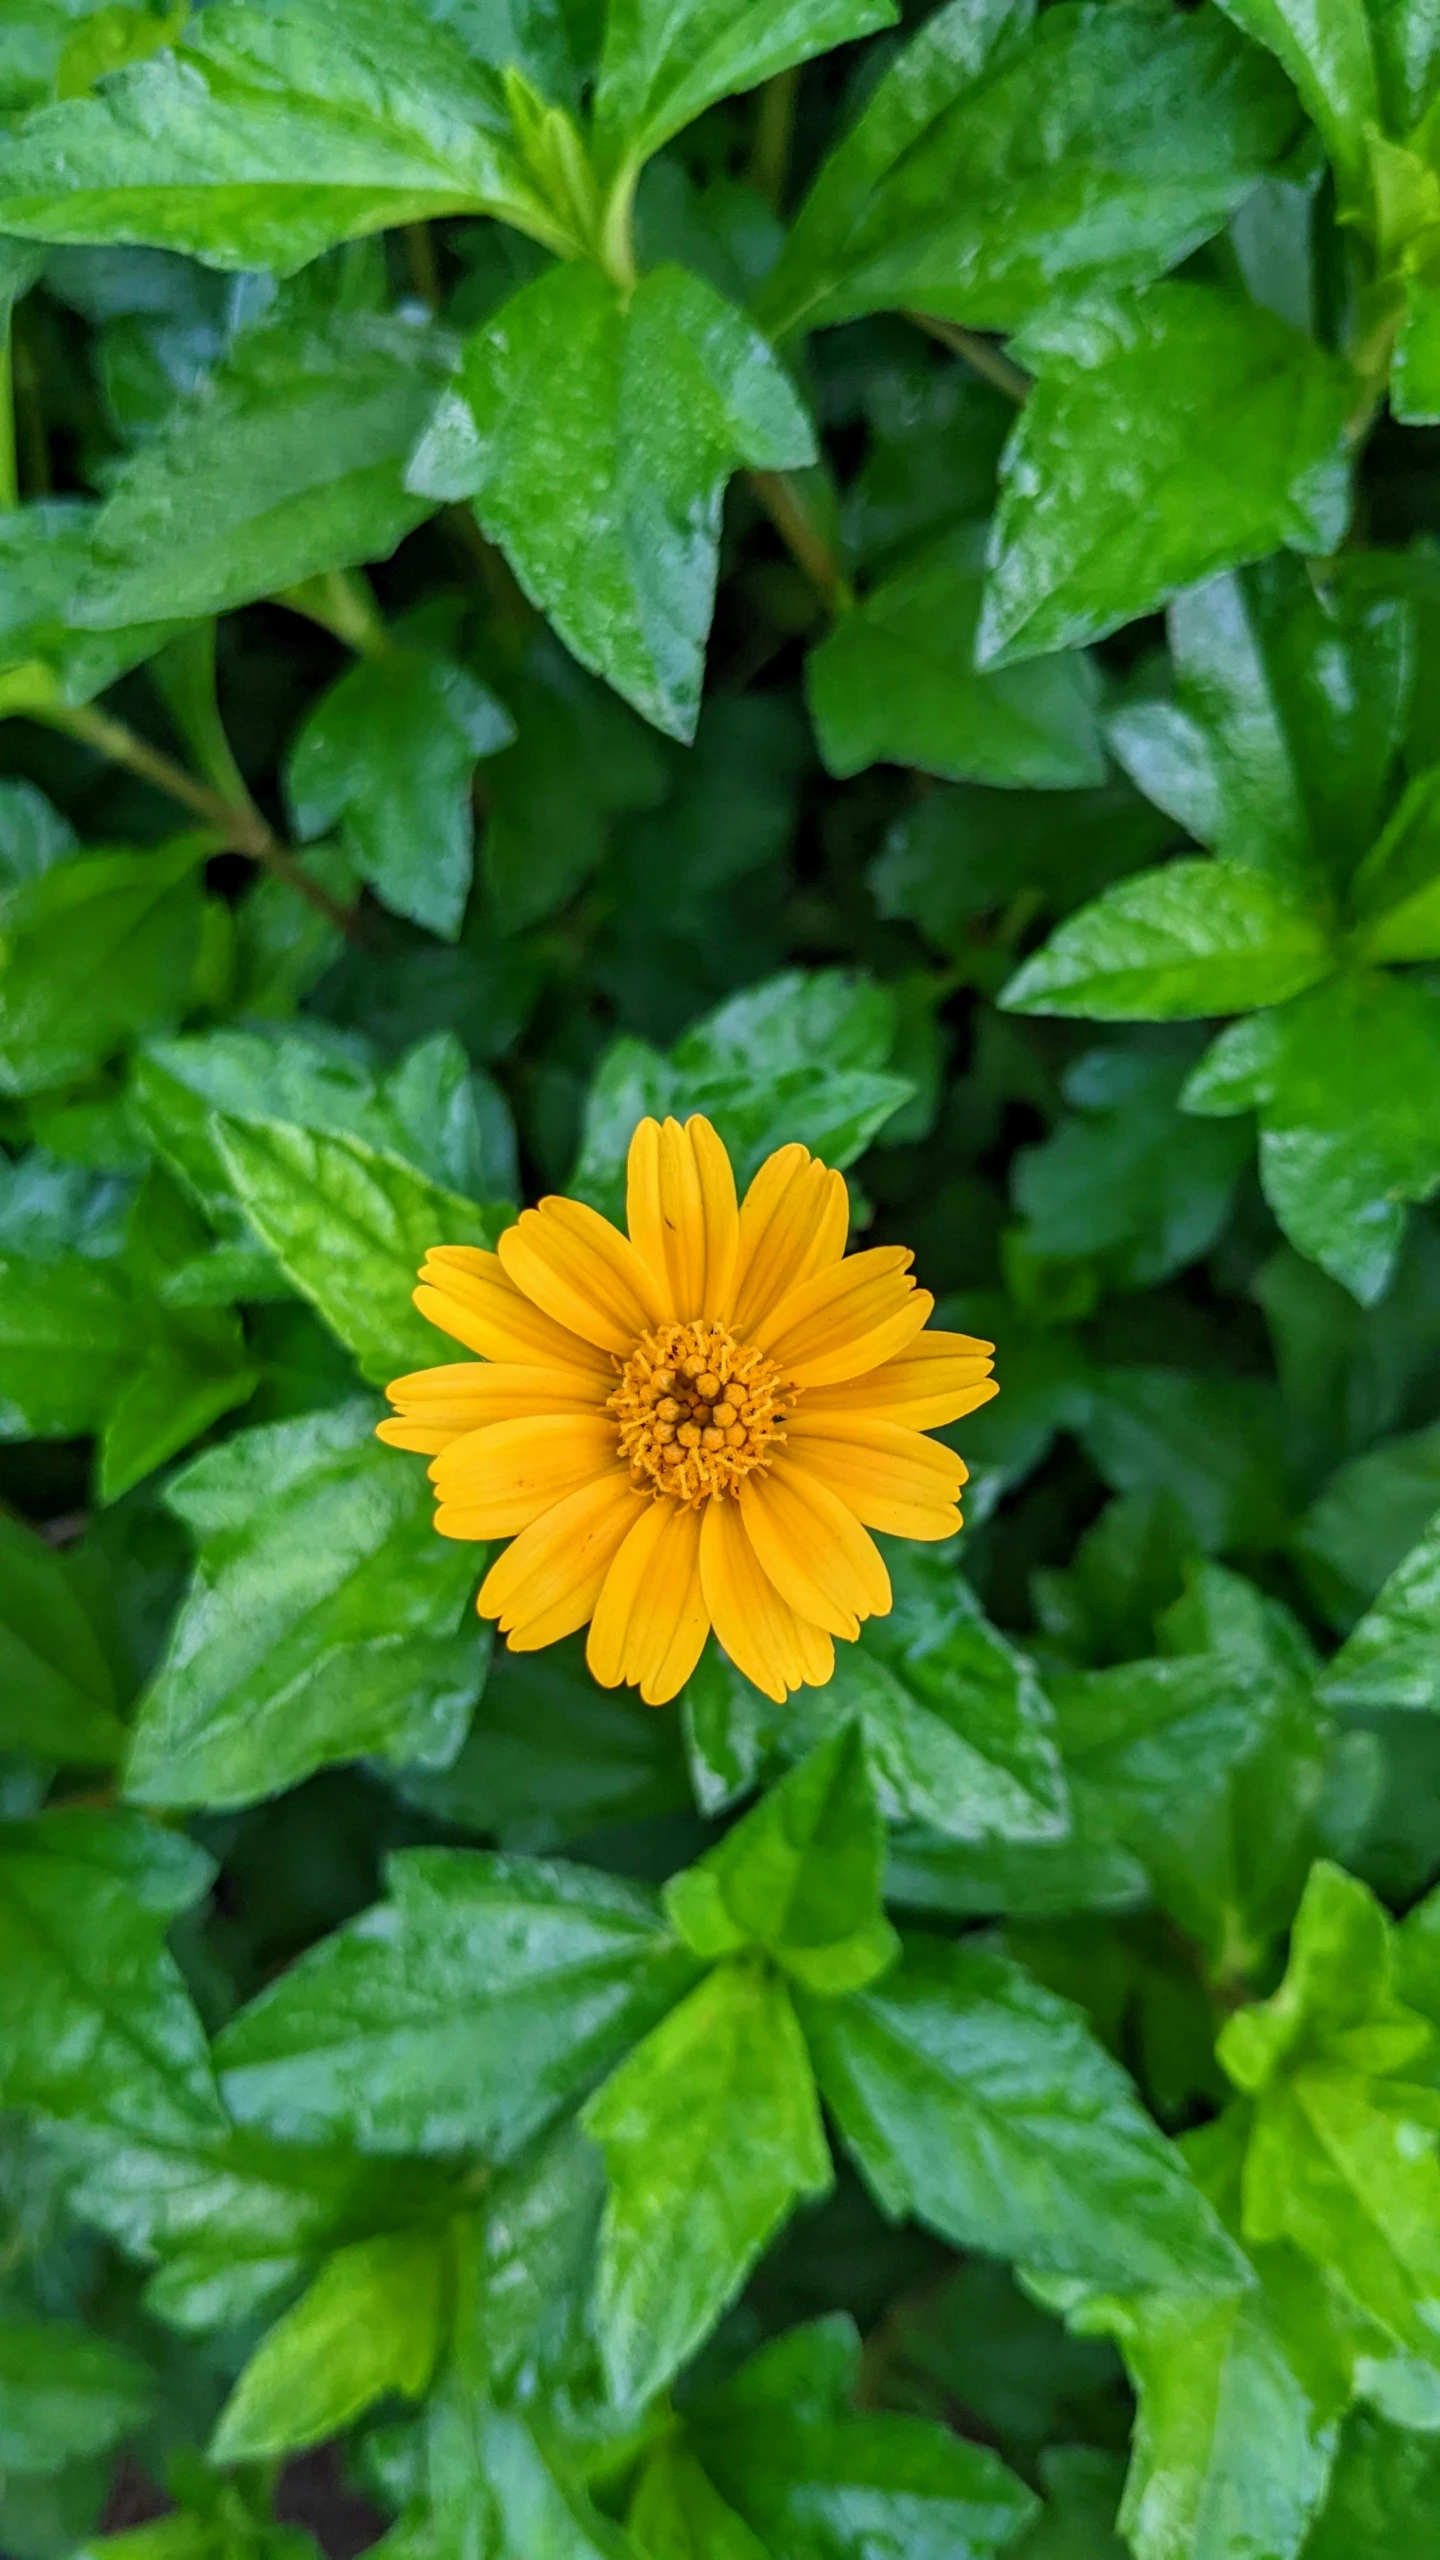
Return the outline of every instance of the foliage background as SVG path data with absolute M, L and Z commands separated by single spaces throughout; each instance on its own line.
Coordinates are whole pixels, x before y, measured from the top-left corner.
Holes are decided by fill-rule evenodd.
M 980 2560 L 1362 2560 L 1440 2548 L 1440 1233 L 1440 479 L 1440 39 L 1420 1 L 959 1 L 896 26 L 888 0 L 545 0 L 182 0 L 10 0 L 0 24 L 0 2103 L 0 2546 L 16 2560 L 304 2560 L 292 2456 L 328 2444 L 399 2560 Z M 635 1118 L 704 1108 L 746 1172 L 790 1137 L 849 1167 L 862 1227 L 913 1246 L 945 1319 L 996 1339 L 1002 1398 L 956 1431 L 972 1469 L 963 1551 L 897 1553 L 895 1613 L 782 1713 L 709 1657 L 675 1713 L 596 1690 L 577 1648 L 490 1660 L 470 1551 L 434 1539 L 422 1468 L 374 1443 L 375 1386 L 436 1355 L 407 1298 L 426 1244 L 492 1238 L 517 1200 L 563 1186 L 613 1210 Z

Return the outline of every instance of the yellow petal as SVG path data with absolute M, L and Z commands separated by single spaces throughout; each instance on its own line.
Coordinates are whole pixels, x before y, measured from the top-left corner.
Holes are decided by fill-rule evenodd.
M 740 1210 L 732 1305 L 727 1315 L 736 1333 L 744 1337 L 787 1292 L 820 1269 L 839 1262 L 845 1248 L 849 1217 L 848 1193 L 842 1176 L 811 1157 L 804 1147 L 793 1143 L 772 1154 L 756 1173 Z
M 490 1568 L 478 1594 L 477 1607 L 483 1617 L 498 1619 L 512 1651 L 535 1651 L 574 1632 L 588 1622 L 613 1558 L 636 1518 L 649 1506 L 650 1494 L 636 1492 L 626 1472 L 614 1468 L 568 1495 L 519 1534 Z
M 908 1274 L 913 1255 L 892 1245 L 859 1253 L 797 1284 L 750 1334 L 757 1347 L 768 1354 L 795 1385 L 808 1389 L 859 1376 L 897 1355 L 923 1328 L 935 1303 L 928 1292 L 916 1289 Z
M 846 1504 L 804 1467 L 778 1456 L 764 1472 L 757 1471 L 742 1483 L 738 1497 L 745 1526 L 765 1573 L 796 1612 L 833 1634 L 853 1641 L 861 1619 L 888 1612 L 892 1604 L 889 1578 L 874 1543 Z
M 441 1505 L 435 1523 L 441 1534 L 471 1538 L 509 1537 L 524 1529 L 544 1511 L 594 1477 L 619 1466 L 616 1429 L 607 1416 L 550 1415 L 492 1424 L 455 1441 L 435 1459 L 430 1470 Z
M 627 1176 L 627 1221 L 630 1237 L 662 1291 L 665 1315 L 676 1322 L 717 1315 L 728 1303 L 738 1242 L 738 1217 L 734 1179 L 727 1152 L 711 1124 L 698 1114 L 682 1126 L 671 1117 L 662 1127 L 652 1119 L 642 1120 L 631 1139 Z
M 625 1682 L 638 1687 L 646 1704 L 664 1704 L 685 1684 L 698 1661 L 709 1626 L 699 1575 L 700 1511 L 657 1498 L 631 1528 L 606 1577 L 591 1623 L 585 1658 L 594 1678 L 605 1688 Z
M 631 1242 L 587 1204 L 551 1196 L 538 1209 L 528 1210 L 501 1236 L 498 1253 L 507 1276 L 553 1319 L 599 1349 L 624 1356 L 632 1350 L 639 1335 L 663 1320 L 660 1288 Z
M 763 1571 L 735 1499 L 715 1496 L 704 1507 L 700 1548 L 700 1571 L 704 1603 L 721 1646 L 743 1676 L 780 1704 L 800 1685 L 824 1686 L 834 1672 L 834 1651 L 830 1635 L 796 1613 Z
M 969 1473 L 962 1460 L 945 1446 L 899 1424 L 872 1417 L 817 1415 L 805 1408 L 795 1415 L 787 1432 L 787 1457 L 832 1490 L 867 1528 L 919 1540 L 938 1540 L 954 1533 L 962 1524 L 955 1501 Z
M 603 1407 L 614 1383 L 613 1372 L 497 1364 L 456 1363 L 396 1379 L 387 1390 L 400 1418 L 378 1425 L 377 1435 L 391 1444 L 436 1455 L 459 1437 L 494 1422 L 555 1413 L 586 1414 Z
M 587 1368 L 614 1380 L 607 1363 L 600 1359 L 593 1344 L 546 1316 L 507 1276 L 497 1255 L 473 1247 L 436 1247 L 427 1256 L 414 1297 L 416 1305 L 427 1319 L 486 1359 L 517 1364 Z
M 989 1375 L 992 1346 L 959 1334 L 926 1329 L 893 1358 L 866 1373 L 829 1386 L 807 1389 L 801 1409 L 806 1417 L 820 1413 L 881 1415 L 919 1430 L 935 1429 L 976 1409 L 998 1393 L 998 1383 Z

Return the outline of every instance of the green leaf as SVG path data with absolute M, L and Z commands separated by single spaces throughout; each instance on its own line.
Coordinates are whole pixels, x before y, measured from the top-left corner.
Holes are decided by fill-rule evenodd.
M 213 847 L 206 838 L 192 837 L 146 851 L 89 851 L 0 892 L 0 1089 L 15 1095 L 70 1083 L 146 1031 L 158 1028 L 184 1011 L 200 951 L 205 902 L 201 866 Z
M 119 1757 L 124 1743 L 112 1670 L 84 1604 L 81 1584 L 66 1557 L 5 1512 L 0 1512 L 0 1748 L 30 1750 L 55 1760 L 108 1763 Z
M 956 1841 L 1059 1839 L 1068 1825 L 1068 1798 L 1055 1742 L 1052 1711 L 1031 1665 L 988 1621 L 955 1569 L 951 1550 L 926 1547 L 894 1550 L 895 1607 L 889 1617 L 869 1623 L 859 1644 L 838 1656 L 833 1680 L 824 1692 L 802 1691 L 786 1708 L 784 1740 L 790 1750 L 825 1731 L 839 1712 L 856 1717 L 879 1802 L 888 1821 L 920 1821 Z
M 1049 911 L 1064 912 L 1084 903 L 1116 878 L 1167 850 L 1173 831 L 1119 778 L 1095 792 L 1034 795 L 976 788 L 933 791 L 894 819 L 867 879 L 882 916 L 907 918 L 940 950 L 962 959 L 973 950 L 973 919 L 1007 906 L 1018 874 Z
M 833 1995 L 860 1988 L 893 1961 L 899 1943 L 880 1909 L 885 1836 L 867 1768 L 860 1727 L 848 1721 L 835 1728 L 702 1861 L 670 1880 L 664 1895 L 666 1910 L 681 1937 L 703 1958 L 713 1961 L 751 1946 L 770 1955 L 781 1968 L 814 1992 Z
M 764 2560 L 763 2547 L 737 2513 L 725 2503 L 695 2456 L 682 2441 L 663 2441 L 648 2461 L 634 2492 L 626 2517 L 627 2532 L 651 2560 Z
M 913 1093 L 910 1082 L 886 1070 L 896 1040 L 896 1016 L 893 992 L 853 972 L 794 970 L 739 992 L 689 1028 L 666 1057 L 639 1040 L 621 1039 L 605 1055 L 590 1089 L 578 1162 L 567 1187 L 609 1215 L 623 1212 L 626 1151 L 642 1116 L 710 1116 L 730 1152 L 741 1190 L 770 1153 L 786 1143 L 800 1142 L 843 1171 Z
M 198 1540 L 195 1576 L 164 1661 L 138 1709 L 125 1783 L 132 1800 L 167 1805 L 237 1805 L 278 1793 L 330 1762 L 375 1753 L 399 1765 L 418 1761 L 441 1765 L 457 1750 L 484 1674 L 486 1644 L 470 1613 L 475 1556 L 432 1533 L 430 1488 L 374 1439 L 375 1412 L 366 1399 L 239 1434 L 193 1461 L 167 1488 L 167 1505 Z
M 441 2348 L 446 2303 L 446 2268 L 441 2235 L 417 2229 L 360 2241 L 335 2252 L 302 2298 L 267 2335 L 246 2364 L 220 2416 L 210 2454 L 219 2464 L 262 2460 L 316 2443 L 341 2431 L 375 2401 L 393 2390 L 413 2400 L 423 2396 Z
M 1266 310 L 1206 285 L 1165 283 L 1131 299 L 1097 300 L 1035 320 L 1014 350 L 1039 377 L 1006 449 L 990 576 L 977 642 L 980 662 L 993 665 L 1088 641 L 1163 603 L 1179 588 L 1285 545 L 1301 551 L 1332 551 L 1344 534 L 1349 505 L 1345 426 L 1356 392 L 1344 366 Z
M 1278 1003 L 1330 974 L 1335 964 L 1323 925 L 1313 913 L 1287 899 L 1261 875 L 1229 863 L 1181 859 L 1120 882 L 1077 916 L 1062 924 L 1046 946 L 1024 963 L 998 999 L 1005 1009 L 1109 1020 L 1166 1020 L 1196 1018 Z
M 1440 773 L 1417 775 L 1383 832 L 1361 864 L 1351 885 L 1350 905 L 1355 921 L 1355 945 L 1365 961 L 1415 962 L 1440 958 L 1440 781 Z
M 331 570 L 385 556 L 431 510 L 402 484 L 403 466 L 445 373 L 448 346 L 419 323 L 350 311 L 332 319 L 304 318 L 240 334 L 217 370 L 135 452 L 114 481 L 93 532 L 94 566 L 73 607 L 76 619 L 104 631 L 168 612 L 196 616 L 218 613 Z
M 841 2313 L 771 2340 L 720 2390 L 699 2403 L 689 2428 L 706 2473 L 771 2552 L 793 2553 L 804 2560 L 870 2560 L 870 2555 L 906 2555 L 906 2560 L 981 2560 L 1009 2545 L 1035 2511 L 1034 2497 L 992 2451 L 924 2418 L 853 2406 L 862 2353 L 851 2319 Z
M 1427 1200 L 1440 1184 L 1440 997 L 1418 980 L 1354 972 L 1336 976 L 1282 1011 L 1230 1027 L 1201 1062 L 1185 1090 L 1186 1108 L 1221 1114 L 1254 1108 L 1260 1117 L 1260 1182 L 1276 1218 L 1297 1249 L 1318 1263 L 1368 1307 L 1382 1295 L 1393 1273 L 1405 1231 L 1407 1204 Z
M 1440 422 L 1440 296 L 1433 283 L 1421 276 L 1406 277 L 1406 307 L 1392 363 L 1389 390 L 1392 413 L 1405 424 L 1426 425 Z
M 958 2248 L 983 2248 L 1034 2267 L 1115 2286 L 1171 2285 L 1205 2295 L 1244 2284 L 1243 2265 L 1173 2150 L 1143 2111 L 1124 2072 L 1097 2044 L 1079 2013 L 987 1947 L 917 1936 L 908 1941 L 903 1967 L 847 2002 L 807 2005 L 806 2025 L 825 2102 L 882 2209 L 894 2218 L 911 2213 Z
M 302 2527 L 272 2523 L 256 2512 L 257 2498 L 231 2479 L 206 2474 L 196 2462 L 193 2469 L 181 2459 L 184 2489 L 195 2501 L 152 2522 L 112 2535 L 95 2536 L 81 2546 L 75 2560 L 319 2560 L 319 2546 Z
M 1188 590 L 1169 607 L 1168 630 L 1175 677 L 1173 695 L 1143 696 L 1122 704 L 1107 721 L 1107 737 L 1125 768 L 1148 797 L 1224 860 L 1266 873 L 1283 893 L 1315 900 L 1336 886 L 1371 842 L 1381 815 L 1390 766 L 1404 728 L 1413 665 L 1414 615 L 1410 601 L 1367 574 L 1373 565 L 1362 553 L 1335 561 L 1322 584 L 1309 566 L 1283 556 Z
M 1305 2548 L 1303 2560 L 1387 2560 L 1403 2551 L 1409 2560 L 1435 2560 L 1440 2547 L 1437 2501 L 1440 2490 L 1440 2461 L 1433 2435 L 1416 2434 L 1360 2409 L 1346 2425 L 1326 2505 Z
M 171 618 L 98 632 L 81 627 L 75 616 L 76 592 L 83 579 L 95 571 L 94 535 L 101 509 L 69 499 L 39 501 L 0 515 L 0 713 L 33 709 L 43 718 L 51 705 L 84 705 L 131 667 L 157 653 L 181 626 Z
M 166 1295 L 173 1277 L 190 1269 L 210 1243 L 200 1219 L 161 1167 L 154 1166 L 142 1181 L 128 1223 L 123 1266 L 140 1303 L 145 1329 L 138 1355 L 105 1418 L 97 1484 L 102 1502 L 115 1501 L 254 1391 L 258 1373 L 246 1363 L 243 1335 L 235 1315 L 225 1307 L 171 1307 Z
M 1114 2456 L 1085 2447 L 1067 2446 L 1048 2449 L 1040 2458 L 1046 2505 L 1042 2515 L 1014 2548 L 1014 2560 L 1125 2560 L 1125 2549 L 1113 2526 L 1122 2470 Z
M 108 2341 L 67 2323 L 11 2324 L 0 2327 L 0 2463 L 8 2470 L 48 2473 L 75 2459 L 107 2450 L 148 2416 L 154 2381 L 146 2366 Z
M 1275 54 L 1299 92 L 1307 112 L 1320 131 L 1344 195 L 1368 202 L 1367 128 L 1383 124 L 1381 86 L 1376 56 L 1375 35 L 1389 16 L 1403 23 L 1404 12 L 1381 1 L 1372 16 L 1365 0 L 1328 0 L 1322 9 L 1307 8 L 1301 0 L 1223 0 L 1228 13 L 1243 30 Z M 1418 118 L 1423 100 L 1404 117 L 1406 125 Z
M 804 2040 L 782 1981 L 751 1961 L 721 1964 L 631 2053 L 590 2101 L 583 2121 L 604 2153 L 608 2182 L 597 2293 L 599 2336 L 612 2393 L 621 2403 L 645 2398 L 661 2387 L 704 2339 L 796 2202 L 827 2192 L 833 2175 Z
M 473 846 L 470 787 L 476 759 L 493 754 L 515 738 L 514 723 L 496 698 L 453 660 L 395 647 L 362 662 L 342 676 L 309 712 L 291 748 L 286 787 L 299 835 L 310 838 L 344 820 L 346 846 L 359 872 L 392 910 L 450 938 L 458 931 L 470 888 Z
M 493 669 L 518 726 L 518 736 L 487 764 L 483 872 L 501 929 L 512 934 L 565 906 L 614 850 L 618 821 L 637 811 L 651 811 L 665 797 L 667 772 L 662 744 L 613 693 L 592 682 L 547 632 L 531 644 L 522 665 Z M 667 827 L 667 856 L 675 857 Z
M 1043 1145 L 1017 1153 L 1011 1178 L 1015 1203 L 1027 1220 L 1026 1241 L 1032 1252 L 1047 1257 L 1097 1257 L 1116 1286 L 1135 1289 L 1157 1284 L 1211 1250 L 1227 1221 L 1249 1150 L 1244 1133 L 1215 1124 L 1208 1132 L 1188 1126 L 1178 1115 L 1179 1092 L 1194 1056 L 1193 1044 L 1185 1039 L 1089 1050 L 1066 1072 L 1062 1089 L 1077 1116 L 1063 1118 Z M 1206 1134 L 1229 1142 L 1207 1147 Z
M 1243 2226 L 1247 2240 L 1287 2240 L 1317 2263 L 1362 2314 L 1410 2350 L 1429 2354 L 1440 2295 L 1440 2176 L 1432 2092 L 1407 2085 L 1417 2066 L 1424 2076 L 1435 2036 L 1425 2019 L 1396 1996 L 1394 1945 L 1388 1918 L 1363 1884 L 1323 1861 L 1312 1872 L 1295 1924 L 1286 1978 L 1271 1999 L 1229 2018 L 1216 2048 L 1229 2077 L 1254 2100 L 1243 2178 Z
M 410 1303 L 415 1277 L 428 1249 L 440 1242 L 492 1246 L 509 1213 L 482 1210 L 428 1179 L 410 1164 L 352 1137 L 320 1133 L 284 1121 L 215 1115 L 212 1132 L 232 1188 L 255 1232 L 288 1278 L 356 1358 L 364 1378 L 378 1384 L 435 1361 L 436 1336 Z
M 468 2146 L 507 2157 L 562 2108 L 576 2102 L 685 1990 L 694 1976 L 693 1960 L 661 1931 L 652 1898 L 636 1886 L 580 1868 L 465 1851 L 411 1850 L 392 1857 L 388 1869 L 393 1900 L 375 1907 L 311 1950 L 224 2031 L 217 2049 L 227 2101 L 236 2117 L 290 2140 L 343 2139 L 369 2151 L 442 2151 Z
M 944 535 L 846 613 L 808 661 L 805 685 L 826 770 L 843 779 L 880 760 L 909 765 L 944 778 L 1018 788 L 1056 789 L 1102 783 L 1106 773 L 1097 717 L 1098 680 L 1089 660 L 1075 652 L 995 672 L 976 672 L 972 663 L 983 576 L 984 532 L 979 527 Z
M 1424 1534 L 1440 1500 L 1440 1425 L 1390 1439 L 1335 1471 L 1297 1527 L 1293 1544 L 1305 1583 L 1322 1614 L 1343 1635 L 1350 1629 Z
M 680 7 L 662 5 L 664 0 L 611 0 L 596 96 L 596 117 L 601 149 L 608 162 L 632 171 L 721 98 L 750 89 L 821 52 L 895 24 L 899 11 L 887 0 L 760 0 L 683 0 Z
M 406 1769 L 396 1782 L 406 1801 L 455 1829 L 490 1835 L 505 1849 L 546 1852 L 589 1835 L 676 1810 L 689 1802 L 681 1733 L 669 1716 L 637 1716 L 627 1693 L 601 1690 L 585 1668 L 583 1640 L 577 1636 L 534 1655 L 497 1650 L 468 1736 L 452 1763 L 444 1770 Z
M 555 267 L 522 290 L 468 343 L 458 381 L 411 466 L 410 485 L 447 498 L 471 497 L 483 532 L 503 547 L 522 585 L 581 663 L 601 675 L 656 725 L 687 741 L 694 735 L 714 588 L 722 495 L 740 466 L 787 470 L 815 459 L 811 426 L 774 354 L 746 320 L 697 277 L 667 265 L 645 276 L 627 300 L 595 267 L 576 263 Z
M 1440 1516 L 1438 1512 L 1417 1544 L 1386 1581 L 1373 1605 L 1355 1628 L 1323 1674 L 1322 1693 L 1338 1709 L 1353 1711 L 1432 1711 L 1440 1708 Z
M 130 1813 L 72 1809 L 0 1827 L 0 2104 L 105 2129 L 110 2138 L 194 2140 L 224 2123 L 212 2085 L 203 2029 L 164 1941 L 168 1926 L 208 1885 L 211 1862 L 189 1842 Z
M 556 242 L 556 227 L 514 153 L 499 86 L 431 14 L 402 0 L 284 0 L 272 9 L 226 0 L 223 6 L 195 15 L 179 47 L 121 71 L 98 95 L 42 109 L 0 151 L 0 229 L 42 239 L 98 243 L 142 240 L 187 252 L 216 267 L 291 272 L 339 241 L 450 211 L 494 212 Z
M 1195 1544 L 1204 1552 L 1273 1548 L 1283 1541 L 1292 1512 L 1291 1490 L 1282 1446 L 1280 1405 L 1262 1378 L 1217 1372 L 1137 1366 L 1092 1371 L 1089 1394 L 1067 1418 L 1101 1477 L 1117 1494 L 1168 1489 L 1185 1511 Z
M 764 311 L 782 328 L 826 326 L 876 310 L 914 308 L 983 329 L 1011 330 L 1059 298 L 1152 281 L 1221 227 L 1294 133 L 1294 105 L 1263 59 L 1238 44 L 1218 16 L 1160 21 L 1138 6 L 1086 7 L 1066 3 L 1027 27 L 1028 9 L 949 7 L 921 28 L 820 173 L 765 296 Z
M 145 1337 L 145 1327 L 133 1297 L 114 1265 L 78 1256 L 35 1258 L 0 1253 L 0 1439 L 63 1439 L 99 1430 L 122 1388 Z

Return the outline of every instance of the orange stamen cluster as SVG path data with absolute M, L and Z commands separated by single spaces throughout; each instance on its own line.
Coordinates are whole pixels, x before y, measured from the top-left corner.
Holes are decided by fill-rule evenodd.
M 697 1321 L 667 1324 L 645 1334 L 619 1368 L 620 1382 L 607 1403 L 619 1426 L 619 1445 L 635 1480 L 692 1507 L 718 1492 L 733 1492 L 754 1467 L 765 1464 L 773 1444 L 785 1438 L 781 1428 L 790 1399 L 777 1366 L 755 1349 L 739 1344 L 724 1323 Z

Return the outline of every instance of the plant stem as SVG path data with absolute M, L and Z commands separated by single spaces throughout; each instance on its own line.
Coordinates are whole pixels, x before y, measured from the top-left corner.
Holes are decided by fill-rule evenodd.
M 1018 403 L 1026 399 L 1032 379 L 987 337 L 943 320 L 910 309 L 904 315 L 912 324 L 960 357 L 977 374 Z
M 274 594 L 272 600 L 320 625 L 361 656 L 373 658 L 387 653 L 393 645 L 364 571 L 337 570 L 317 575 Z
M 777 74 L 764 84 L 760 92 L 749 170 L 751 184 L 777 214 L 782 207 L 789 170 L 800 66 L 795 65 Z
M 257 861 L 289 886 L 352 941 L 359 938 L 354 911 L 344 906 L 306 872 L 292 851 L 279 840 L 257 809 L 237 807 L 121 722 L 92 706 L 55 706 L 39 716 L 151 784 L 198 817 L 221 838 L 224 847 Z
M 442 299 L 434 240 L 428 224 L 422 220 L 405 225 L 403 234 L 406 258 L 412 290 L 434 315 L 441 310 Z
M 850 609 L 854 602 L 854 594 L 839 564 L 810 513 L 791 473 L 753 469 L 747 476 L 750 485 L 796 561 L 811 582 L 827 611 L 834 615 Z

